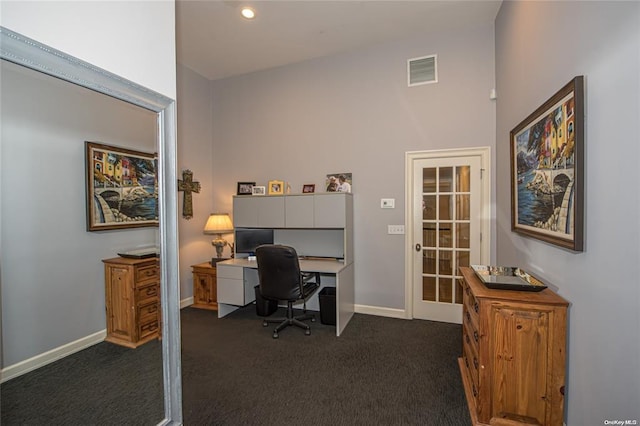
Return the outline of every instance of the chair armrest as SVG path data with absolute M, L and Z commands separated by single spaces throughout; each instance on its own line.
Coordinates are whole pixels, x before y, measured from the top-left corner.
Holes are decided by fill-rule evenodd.
M 315 282 L 319 285 L 320 285 L 320 273 L 318 272 L 301 272 L 302 279 L 303 283 L 308 283 L 311 279 L 315 278 Z

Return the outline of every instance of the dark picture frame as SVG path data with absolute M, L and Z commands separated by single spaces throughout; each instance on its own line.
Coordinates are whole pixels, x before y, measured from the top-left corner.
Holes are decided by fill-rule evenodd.
M 510 133 L 511 157 L 511 189 L 512 231 L 578 252 L 583 251 L 584 197 L 584 76 L 577 76 L 567 84 L 513 129 Z
M 302 193 L 314 193 L 315 191 L 315 184 L 304 184 L 302 189 Z
M 237 182 L 237 195 L 252 195 L 252 190 L 253 188 L 256 184 L 256 182 Z
M 96 231 L 159 226 L 158 208 L 158 174 L 157 153 L 150 153 L 93 142 L 85 141 L 86 197 L 86 231 Z

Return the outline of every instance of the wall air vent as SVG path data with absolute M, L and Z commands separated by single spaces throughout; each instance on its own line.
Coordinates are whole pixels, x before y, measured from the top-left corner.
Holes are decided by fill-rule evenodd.
M 408 81 L 408 87 L 433 83 L 437 83 L 437 54 L 428 56 L 410 59 L 407 61 Z

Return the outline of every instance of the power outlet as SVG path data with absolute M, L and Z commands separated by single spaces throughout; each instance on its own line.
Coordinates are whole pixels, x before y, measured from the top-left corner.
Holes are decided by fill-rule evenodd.
M 404 225 L 388 225 L 388 234 L 400 234 L 400 235 L 405 233 Z

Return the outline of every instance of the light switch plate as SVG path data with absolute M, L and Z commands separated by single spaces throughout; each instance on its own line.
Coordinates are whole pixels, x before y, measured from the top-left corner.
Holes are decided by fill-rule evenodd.
M 404 225 L 388 225 L 388 234 L 405 234 Z
M 386 208 L 391 209 L 395 208 L 395 199 L 391 198 L 392 199 L 387 199 L 383 198 L 382 200 L 381 198 L 381 208 Z

